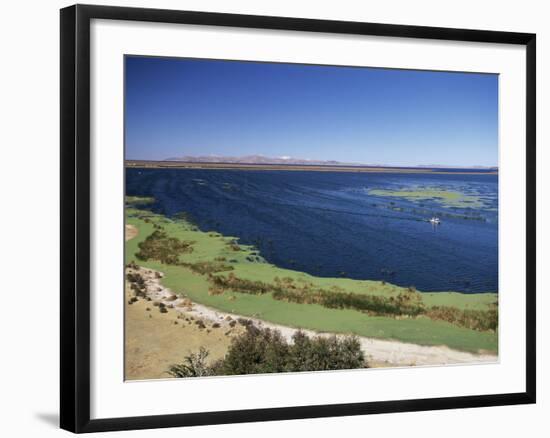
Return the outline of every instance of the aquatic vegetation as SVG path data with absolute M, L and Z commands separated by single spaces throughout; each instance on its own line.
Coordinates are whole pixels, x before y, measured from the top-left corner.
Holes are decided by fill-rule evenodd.
M 485 311 L 470 309 L 459 309 L 448 306 L 434 306 L 427 310 L 426 315 L 428 317 L 435 320 L 443 320 L 460 326 L 482 331 L 496 331 L 498 327 L 498 311 L 496 307 Z
M 151 204 L 152 204 L 156 201 L 153 197 L 131 196 L 125 196 L 125 203 L 127 207 L 130 206 L 136 207 L 141 206 L 145 206 Z
M 150 259 L 157 260 L 163 263 L 170 264 L 177 264 L 179 261 L 179 254 L 188 253 L 193 251 L 192 246 L 193 242 L 187 241 L 182 241 L 174 237 L 170 237 L 166 232 L 157 229 L 142 242 L 137 245 L 140 251 L 135 254 L 138 259 L 141 260 L 146 261 Z
M 448 306 L 437 306 L 427 307 L 421 294 L 412 286 L 405 289 L 395 296 L 390 296 L 363 294 L 348 292 L 338 286 L 328 289 L 318 288 L 309 283 L 298 285 L 290 278 L 276 279 L 274 284 L 258 281 L 254 281 L 238 278 L 233 272 L 226 276 L 209 276 L 209 280 L 213 283 L 218 294 L 225 290 L 256 295 L 271 293 L 273 299 L 301 304 L 316 304 L 333 309 L 351 309 L 367 313 L 374 316 L 399 316 L 416 317 L 422 315 L 435 320 L 442 320 L 469 329 L 482 331 L 489 330 L 496 330 L 498 323 L 498 313 L 496 308 L 485 310 L 464 309 Z
M 232 265 L 227 264 L 215 261 L 216 262 L 205 261 L 200 262 L 192 263 L 187 263 L 181 262 L 179 265 L 189 267 L 193 271 L 202 274 L 209 274 L 226 271 L 230 271 L 234 269 Z
M 236 277 L 234 273 L 230 272 L 227 276 L 210 276 L 209 279 L 213 284 L 224 289 L 253 294 L 264 294 L 273 291 L 273 287 L 271 284 L 259 281 L 254 281 Z
M 466 294 L 454 292 L 442 292 L 430 293 L 412 290 L 392 284 L 389 267 L 386 282 L 320 277 L 266 263 L 250 262 L 247 258 L 253 253 L 262 255 L 257 248 L 239 244 L 237 238 L 201 231 L 180 219 L 173 220 L 146 210 L 127 209 L 127 221 L 140 230 L 138 236 L 126 243 L 126 262 L 130 267 L 142 251 L 143 245 L 154 232 L 165 233 L 164 238 L 173 238 L 180 242 L 192 243 L 191 251 L 179 254 L 176 263 L 167 263 L 159 258 L 138 259 L 139 265 L 163 272 L 162 283 L 174 291 L 185 289 L 185 296 L 193 301 L 224 311 L 257 318 L 292 327 L 386 339 L 392 339 L 424 345 L 447 345 L 452 348 L 470 351 L 497 351 L 498 345 L 496 294 Z M 416 297 L 422 299 L 415 303 Z
M 385 316 L 416 316 L 424 312 L 424 306 L 420 296 L 414 296 L 411 294 L 402 293 L 396 297 L 386 297 L 377 295 L 359 294 L 338 290 L 312 289 L 308 286 L 297 289 L 289 289 L 279 288 L 273 292 L 272 296 L 276 299 L 303 304 L 318 304 L 328 308 L 339 309 L 352 309 L 364 312 L 372 315 Z
M 192 215 L 187 212 L 178 212 L 172 217 L 176 220 L 180 221 L 184 224 L 189 225 L 193 227 L 196 227 L 196 222 Z
M 367 192 L 371 195 L 385 197 L 393 197 L 402 198 L 407 200 L 416 202 L 432 200 L 440 204 L 445 207 L 468 208 L 480 208 L 484 206 L 483 200 L 480 196 L 454 191 L 441 189 L 441 188 L 418 187 L 413 190 L 411 189 L 394 190 L 386 189 L 372 189 Z
M 444 207 L 434 200 L 408 201 L 402 198 L 366 196 L 366 189 L 416 190 L 420 189 L 449 190 L 482 197 L 488 206 L 498 207 L 498 175 L 408 175 L 362 174 L 322 172 L 292 173 L 194 170 L 170 171 L 166 170 L 144 171 L 140 174 L 134 169 L 127 169 L 127 194 L 160 194 L 150 209 L 174 219 L 178 211 L 188 212 L 195 219 L 198 231 L 217 231 L 227 236 L 238 237 L 238 243 L 256 245 L 265 260 L 279 267 L 298 270 L 322 277 L 339 277 L 341 272 L 346 272 L 345 278 L 381 280 L 380 269 L 386 267 L 400 272 L 389 281 L 404 286 L 413 284 L 423 291 L 453 290 L 476 293 L 496 290 L 498 286 L 497 270 L 498 216 L 486 209 Z M 465 288 L 448 281 L 456 274 L 471 276 L 472 288 Z M 438 233 L 429 234 L 432 230 L 423 222 L 434 215 L 440 217 L 443 224 Z M 410 253 L 420 241 L 426 254 L 438 254 L 438 257 L 411 257 Z M 222 254 L 229 259 L 237 259 L 240 263 L 245 252 L 237 250 L 234 254 Z M 241 189 L 229 192 L 221 189 L 225 182 Z M 209 182 L 207 187 L 202 187 L 191 181 L 196 178 Z M 476 263 L 476 257 L 481 257 L 488 263 Z
M 235 241 L 231 241 L 227 243 L 228 247 L 233 251 L 238 252 L 242 250 L 241 246 L 236 242 Z

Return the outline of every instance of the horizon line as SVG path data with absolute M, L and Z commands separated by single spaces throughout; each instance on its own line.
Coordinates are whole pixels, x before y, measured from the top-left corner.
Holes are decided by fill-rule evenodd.
M 433 164 L 401 165 L 383 164 L 356 163 L 340 162 L 333 160 L 308 160 L 304 159 L 305 163 L 294 163 L 290 162 L 286 163 L 258 163 L 242 161 L 238 162 L 220 161 L 193 161 L 177 159 L 141 159 L 125 158 L 124 162 L 165 163 L 200 164 L 217 165 L 232 165 L 236 166 L 240 165 L 247 166 L 286 166 L 336 167 L 378 168 L 397 169 L 470 169 L 488 170 L 499 169 L 499 165 L 455 165 Z M 307 161 L 314 161 L 308 164 Z
M 243 161 L 209 161 L 185 160 L 174 157 L 163 159 L 152 159 L 130 158 L 125 158 L 124 161 L 143 162 L 158 162 L 181 163 L 212 164 L 273 165 L 304 166 L 317 166 L 336 167 L 340 166 L 355 167 L 371 167 L 394 168 L 420 168 L 473 169 L 498 169 L 500 165 L 479 165 L 475 164 L 467 165 L 427 164 L 412 164 L 408 165 L 398 164 L 380 164 L 372 163 L 346 162 L 335 160 L 320 160 L 310 159 L 292 158 L 288 160 L 290 162 L 258 163 Z M 299 160 L 304 161 L 301 163 L 294 163 L 290 160 Z M 189 156 L 189 158 L 201 158 L 204 156 Z M 267 158 L 273 158 L 268 156 L 257 155 Z M 227 158 L 239 158 L 237 157 L 224 157 Z M 212 159 L 217 155 L 211 155 Z M 278 159 L 282 159 L 282 157 L 275 157 Z M 219 156 L 221 159 L 225 156 Z

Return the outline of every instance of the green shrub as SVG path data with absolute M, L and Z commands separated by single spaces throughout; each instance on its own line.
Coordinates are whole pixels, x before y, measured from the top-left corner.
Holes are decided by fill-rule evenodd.
M 211 369 L 207 366 L 206 362 L 209 352 L 203 347 L 201 347 L 198 353 L 193 353 L 185 357 L 184 363 L 171 365 L 167 371 L 171 376 L 179 378 L 186 377 L 200 377 L 210 375 Z
M 199 353 L 187 356 L 184 363 L 180 365 L 173 365 L 168 372 L 175 377 L 192 377 L 197 376 L 196 367 L 200 357 L 202 360 L 200 368 L 202 375 L 233 375 L 287 372 L 331 370 L 362 368 L 367 367 L 359 341 L 354 337 L 317 337 L 311 338 L 299 330 L 294 334 L 292 343 L 288 343 L 282 336 L 279 331 L 267 328 L 260 328 L 248 323 L 245 333 L 233 339 L 227 353 L 224 358 L 219 360 L 208 367 L 204 362 L 208 354 L 202 347 Z
M 480 331 L 496 331 L 498 327 L 498 312 L 496 308 L 487 310 L 463 309 L 459 309 L 447 306 L 434 306 L 427 311 L 426 316 L 435 320 L 442 320 L 464 327 Z
M 195 272 L 202 274 L 209 274 L 218 272 L 229 271 L 234 270 L 233 266 L 225 264 L 221 262 L 217 262 L 201 261 L 203 262 L 189 263 L 181 263 L 182 266 L 188 267 Z
M 282 337 L 279 331 L 268 329 L 259 329 L 253 325 L 248 325 L 246 332 L 242 335 L 233 339 L 230 347 L 223 361 L 223 374 L 233 375 L 240 374 L 272 373 L 287 371 L 287 366 L 289 347 L 286 342 Z
M 254 294 L 262 294 L 270 292 L 274 289 L 274 286 L 264 282 L 242 279 L 235 276 L 233 272 L 231 272 L 226 276 L 221 275 L 217 276 L 210 276 L 209 279 L 216 285 L 223 288 L 245 293 Z
M 213 286 L 208 289 L 208 294 L 212 296 L 221 295 L 225 292 L 224 289 L 219 287 Z
M 293 336 L 293 343 L 291 347 L 289 369 L 292 371 L 308 371 L 331 370 L 361 368 L 365 366 L 365 359 L 358 340 L 356 337 L 346 337 L 339 339 L 335 336 L 310 338 L 302 332 L 298 330 Z
M 498 326 L 498 310 L 496 306 L 487 310 L 462 309 L 446 306 L 439 306 L 428 308 L 424 304 L 421 293 L 413 286 L 403 289 L 399 294 L 391 296 L 352 293 L 336 286 L 327 289 L 319 288 L 310 283 L 298 284 L 291 278 L 282 278 L 275 277 L 273 284 L 239 278 L 231 272 L 227 275 L 210 275 L 209 279 L 215 286 L 216 293 L 226 290 L 256 295 L 271 293 L 274 299 L 284 301 L 302 304 L 317 304 L 328 308 L 339 309 L 353 309 L 373 315 L 394 316 L 392 317 L 405 316 L 414 317 L 422 315 L 435 320 L 443 320 L 465 328 L 481 331 L 496 330 Z
M 193 248 L 192 247 L 193 242 L 183 241 L 173 237 L 169 237 L 166 232 L 160 230 L 156 230 L 144 240 L 138 244 L 139 252 L 135 254 L 137 258 L 144 261 L 151 260 L 157 260 L 166 264 L 179 264 L 179 254 L 192 252 Z
M 342 309 L 347 308 L 371 313 L 377 315 L 418 315 L 424 312 L 421 294 L 413 290 L 408 290 L 401 293 L 396 297 L 389 297 L 365 294 L 350 293 L 336 286 L 329 290 L 315 287 L 309 282 L 300 286 L 295 285 L 291 278 L 275 279 L 275 285 L 259 281 L 255 281 L 238 278 L 232 272 L 225 276 L 210 276 L 210 280 L 218 287 L 239 292 L 259 295 L 271 292 L 274 299 L 303 304 L 318 304 L 325 307 Z
M 241 248 L 236 242 L 232 241 L 234 242 L 230 242 L 227 244 L 230 249 L 235 252 L 241 251 Z

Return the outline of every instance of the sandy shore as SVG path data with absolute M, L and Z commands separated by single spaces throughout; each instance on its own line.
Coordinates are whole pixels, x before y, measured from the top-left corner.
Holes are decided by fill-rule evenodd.
M 197 318 L 183 309 L 176 311 L 170 309 L 165 313 L 161 313 L 158 306 L 153 305 L 153 301 L 141 298 L 136 301 L 131 300 L 134 294 L 127 286 L 125 309 L 125 380 L 165 379 L 172 377 L 166 372 L 171 365 L 184 362 L 186 356 L 198 352 L 202 346 L 209 351 L 208 361 L 213 362 L 221 358 L 225 355 L 233 337 L 239 335 L 244 332 L 245 328 L 238 324 L 229 329 L 204 318 Z
M 488 363 L 498 361 L 497 356 L 488 354 L 475 354 L 451 349 L 445 346 L 425 346 L 388 340 L 384 340 L 362 337 L 358 337 L 366 356 L 367 360 L 372 367 L 393 367 L 473 363 Z M 185 297 L 178 297 L 172 291 L 161 284 L 162 273 L 153 270 L 139 267 L 138 270 L 145 280 L 147 295 L 154 302 L 161 302 L 172 309 L 188 318 L 191 317 L 202 320 L 207 324 L 217 324 L 225 331 L 235 327 L 235 321 L 242 318 L 250 320 L 258 326 L 271 328 L 279 330 L 284 337 L 290 341 L 293 335 L 299 329 L 271 323 L 256 319 L 219 311 L 191 301 Z M 309 330 L 302 330 L 312 336 L 330 336 L 330 333 L 319 333 Z M 130 271 L 136 271 L 129 268 Z
M 126 224 L 125 227 L 125 241 L 127 241 L 132 239 L 137 236 L 138 232 L 138 230 L 135 226 L 128 224 Z

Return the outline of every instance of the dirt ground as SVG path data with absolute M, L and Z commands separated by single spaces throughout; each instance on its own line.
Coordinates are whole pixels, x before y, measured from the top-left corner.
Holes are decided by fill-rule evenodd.
M 195 323 L 196 317 L 192 320 L 184 312 L 168 309 L 168 313 L 160 313 L 159 308 L 154 306 L 151 301 L 140 299 L 132 304 L 127 304 L 132 294 L 127 290 L 126 295 L 125 336 L 125 380 L 134 380 L 168 378 L 172 377 L 166 372 L 170 365 L 183 362 L 186 355 L 198 352 L 201 345 L 211 352 L 207 360 L 212 361 L 222 358 L 227 350 L 231 339 L 238 331 L 234 329 L 230 331 L 227 327 L 212 328 L 212 321 L 204 320 L 206 327 L 202 329 Z M 188 317 L 189 321 L 184 320 Z
M 134 295 L 128 286 L 125 293 L 126 302 L 125 307 L 125 380 L 139 380 L 165 378 L 172 377 L 166 372 L 170 365 L 183 362 L 186 355 L 197 352 L 201 346 L 210 351 L 208 361 L 214 361 L 223 357 L 230 343 L 232 337 L 239 332 L 238 328 L 232 329 L 224 324 L 217 328 L 212 327 L 213 321 L 198 317 L 194 312 L 185 312 L 182 308 L 174 309 L 168 308 L 168 313 L 161 313 L 158 307 L 154 306 L 152 301 L 141 298 L 130 304 L 130 300 Z M 126 224 L 126 241 L 134 238 L 138 232 L 137 228 Z M 205 327 L 201 328 L 194 322 L 200 319 L 204 322 Z

